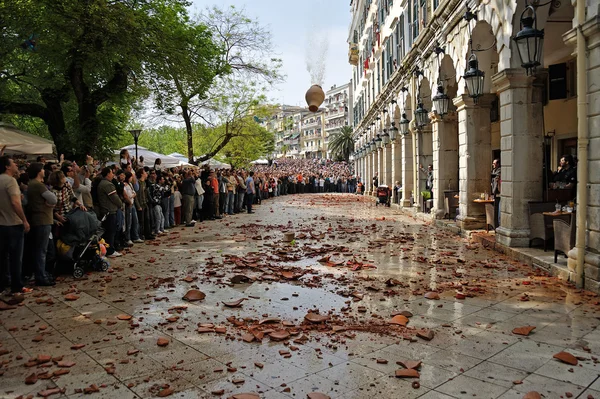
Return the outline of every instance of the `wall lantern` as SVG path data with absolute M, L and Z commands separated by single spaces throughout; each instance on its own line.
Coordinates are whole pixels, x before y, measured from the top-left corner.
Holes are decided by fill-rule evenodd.
M 534 7 L 526 3 L 527 6 L 521 15 L 520 22 L 521 29 L 513 39 L 515 41 L 521 62 L 521 66 L 526 69 L 526 73 L 529 75 L 537 66 L 541 65 L 541 61 L 544 36 L 544 30 L 537 30 L 537 22 L 536 11 Z M 530 13 L 526 16 L 524 15 L 528 12 Z
M 403 113 L 399 125 L 400 123 L 400 133 L 404 136 L 406 136 L 409 132 L 409 126 L 410 120 L 407 119 L 407 117 L 406 113 Z
M 395 122 L 391 122 L 391 127 L 389 131 L 390 140 L 393 141 L 395 141 L 398 134 L 398 129 L 395 125 Z
M 375 141 L 376 145 L 377 150 L 378 149 L 382 148 L 383 142 L 383 141 L 380 134 L 377 134 Z
M 438 114 L 442 117 L 448 113 L 450 99 L 444 92 L 444 88 L 441 82 L 438 85 L 436 94 L 433 98 L 433 103 L 436 110 Z
M 468 64 L 468 68 L 463 76 L 467 87 L 468 92 L 470 97 L 473 98 L 475 103 L 477 103 L 479 97 L 483 95 L 485 73 L 477 68 L 479 64 L 476 56 L 473 52 L 469 58 Z
M 383 133 L 381 136 L 382 141 L 382 145 L 385 146 L 390 143 L 390 134 L 388 134 L 388 129 L 383 129 Z
M 427 125 L 429 121 L 428 114 L 428 110 L 424 108 L 422 101 L 421 102 L 419 98 L 419 102 L 417 108 L 414 113 L 417 126 L 421 128 Z
M 376 149 L 376 143 L 375 139 L 372 139 L 370 142 L 370 148 L 371 152 L 374 152 Z

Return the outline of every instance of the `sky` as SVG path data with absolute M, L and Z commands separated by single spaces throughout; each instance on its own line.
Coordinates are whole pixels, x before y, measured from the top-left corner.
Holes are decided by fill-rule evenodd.
M 352 76 L 352 70 L 347 58 L 348 49 L 347 38 L 351 15 L 348 0 L 222 0 L 217 3 L 213 0 L 192 0 L 192 15 L 214 5 L 221 7 L 233 5 L 237 8 L 244 8 L 248 16 L 255 19 L 271 31 L 275 53 L 273 57 L 283 59 L 282 73 L 286 76 L 284 82 L 275 86 L 268 96 L 276 103 L 305 106 L 304 94 L 312 84 L 311 77 L 306 67 L 307 51 L 311 50 L 309 58 L 323 59 L 315 49 L 327 48 L 324 60 L 325 71 L 323 88 L 326 92 L 335 84 L 339 86 L 349 82 Z

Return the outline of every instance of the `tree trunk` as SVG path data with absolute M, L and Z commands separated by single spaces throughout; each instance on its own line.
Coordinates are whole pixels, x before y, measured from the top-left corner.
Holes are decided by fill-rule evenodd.
M 187 104 L 181 104 L 180 106 L 182 110 L 182 114 L 185 124 L 187 136 L 188 156 L 188 163 L 194 163 L 193 138 L 193 132 L 190 115 L 189 110 Z

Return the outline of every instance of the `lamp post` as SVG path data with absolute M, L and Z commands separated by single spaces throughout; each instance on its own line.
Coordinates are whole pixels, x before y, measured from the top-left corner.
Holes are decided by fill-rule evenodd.
M 139 162 L 138 153 L 138 141 L 142 131 L 141 129 L 131 129 L 133 130 L 129 130 L 129 132 L 132 136 L 134 140 L 135 148 L 136 162 Z
M 480 98 L 483 94 L 483 89 L 484 85 L 485 73 L 478 68 L 479 63 L 475 54 L 473 53 L 469 58 L 468 64 L 468 68 L 463 76 L 469 93 L 469 96 L 475 100 L 473 101 L 477 104 L 479 96 Z
M 415 118 L 417 126 L 417 127 L 421 128 L 427 125 L 428 121 L 428 110 L 425 109 L 423 104 L 422 101 L 419 101 L 417 108 L 415 111 Z
M 382 141 L 382 145 L 385 146 L 390 143 L 390 134 L 388 134 L 388 129 L 383 129 L 383 133 L 381 137 Z
M 450 98 L 444 93 L 444 89 L 441 82 L 438 84 L 436 96 L 433 97 L 433 102 L 436 110 L 441 117 L 442 117 L 448 113 L 449 104 Z
M 513 39 L 515 41 L 521 62 L 521 66 L 526 69 L 528 76 L 537 66 L 541 65 L 541 60 L 544 36 L 544 30 L 537 30 L 537 22 L 536 11 L 534 7 L 528 4 L 527 6 L 521 15 L 520 22 L 521 29 Z M 526 12 L 530 12 L 528 16 L 524 16 Z
M 395 122 L 391 122 L 391 127 L 389 131 L 390 140 L 395 142 L 396 138 L 398 134 L 398 129 Z

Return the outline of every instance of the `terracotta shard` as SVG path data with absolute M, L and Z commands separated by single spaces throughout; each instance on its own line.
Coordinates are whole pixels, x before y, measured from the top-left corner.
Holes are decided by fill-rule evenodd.
M 400 370 L 396 370 L 395 375 L 398 378 L 419 378 L 420 376 L 419 372 L 417 370 L 413 369 L 398 369 Z
M 260 399 L 260 397 L 258 394 L 252 393 L 238 393 L 240 394 L 235 394 L 228 398 L 229 399 Z
M 51 388 L 53 389 L 48 389 L 38 392 L 38 396 L 44 397 L 48 397 L 52 395 L 58 394 L 62 392 L 60 388 Z
M 439 294 L 436 292 L 428 292 L 423 296 L 427 299 L 434 300 L 439 300 L 440 298 Z
M 317 392 L 307 393 L 307 399 L 330 399 L 330 396 L 328 396 L 322 393 Z
M 406 316 L 402 315 L 395 315 L 389 323 L 403 326 L 406 326 L 409 320 Z
M 421 361 L 417 361 L 408 360 L 404 361 L 397 361 L 396 363 L 402 366 L 407 369 L 416 369 L 420 368 L 422 362 Z
M 207 333 L 216 331 L 213 329 L 215 328 L 203 327 L 198 327 L 196 331 L 199 333 Z
M 185 300 L 191 302 L 203 300 L 206 296 L 207 295 L 198 290 L 192 289 L 187 292 L 183 298 L 183 300 Z
M 579 363 L 578 362 L 577 358 L 573 355 L 567 352 L 562 351 L 554 355 L 553 358 L 557 359 L 562 362 L 571 365 L 576 365 Z
M 159 392 L 157 396 L 160 397 L 166 397 L 171 395 L 175 392 L 174 391 L 172 388 L 168 387 L 164 389 L 163 389 Z
M 59 361 L 56 365 L 59 367 L 64 368 L 68 368 L 72 367 L 77 363 L 70 361 Z
M 434 333 L 432 330 L 426 329 L 422 329 L 417 332 L 417 336 L 428 341 L 432 340 L 433 339 L 435 334 Z
M 225 392 L 225 390 L 223 389 L 218 389 L 220 390 L 215 390 L 211 391 L 212 396 L 213 395 L 220 396 L 224 394 Z
M 78 350 L 86 346 L 86 344 L 76 344 L 69 347 L 73 350 Z
M 170 341 L 166 338 L 160 337 L 157 341 L 157 345 L 161 347 L 164 347 L 168 345 Z
M 329 320 L 329 316 L 327 315 L 321 315 L 316 313 L 310 312 L 308 312 L 305 316 L 305 320 L 306 320 L 313 323 L 320 323 Z
M 290 336 L 290 334 L 285 330 L 278 330 L 271 332 L 269 335 L 270 339 L 276 341 L 280 341 L 288 339 Z
M 39 364 L 41 364 L 49 362 L 52 360 L 52 357 L 48 355 L 38 355 L 36 359 L 36 362 Z
M 262 369 L 264 366 L 264 364 L 259 362 L 255 362 L 254 365 L 258 368 Z
M 247 299 L 248 298 L 242 298 L 232 302 L 222 302 L 223 304 L 224 305 L 228 307 L 240 307 L 243 301 Z
M 97 385 L 93 384 L 83 389 L 84 394 L 89 394 L 99 392 L 99 389 Z
M 25 378 L 25 384 L 30 385 L 32 385 L 36 383 L 38 379 L 36 374 L 34 373 Z
M 255 336 L 254 335 L 250 333 L 245 333 L 247 334 L 242 335 L 242 340 L 249 343 L 253 342 L 255 340 Z
M 270 318 L 266 318 L 259 321 L 259 324 L 276 323 L 278 323 L 282 320 L 276 317 L 268 317 Z
M 131 320 L 132 318 L 132 316 L 131 315 L 123 314 L 119 314 L 117 317 L 117 319 L 124 321 Z
M 542 398 L 541 394 L 535 391 L 530 391 L 532 392 L 529 392 L 523 396 L 523 399 L 542 399 Z
M 130 349 L 132 350 L 128 350 L 127 355 L 129 356 L 139 353 L 139 350 L 137 349 Z
M 249 277 L 248 277 L 244 275 L 234 275 L 230 280 L 232 284 L 240 284 L 248 282 L 250 280 Z
M 64 296 L 64 299 L 67 301 L 74 301 L 80 298 L 78 297 L 80 296 L 73 294 L 68 294 Z
M 534 326 L 525 326 L 521 327 L 518 327 L 512 330 L 512 333 L 518 335 L 528 336 L 536 327 Z
M 379 364 L 388 364 L 388 360 L 384 359 L 376 359 L 376 362 Z

